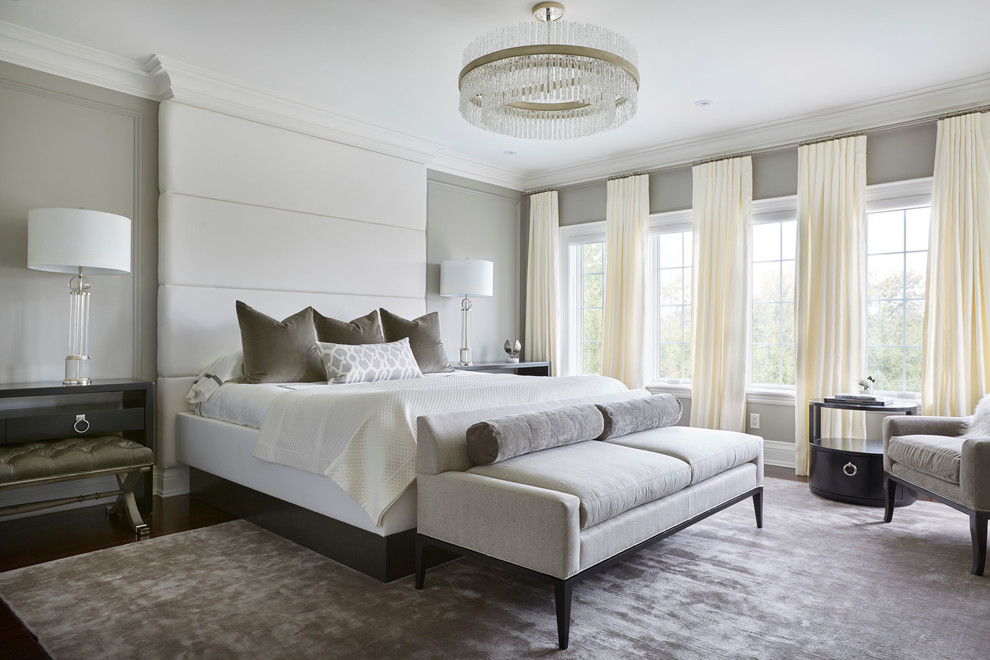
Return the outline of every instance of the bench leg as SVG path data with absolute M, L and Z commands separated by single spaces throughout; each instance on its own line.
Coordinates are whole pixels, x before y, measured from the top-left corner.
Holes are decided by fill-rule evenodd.
M 973 552 L 973 562 L 972 573 L 979 576 L 983 575 L 986 561 L 987 545 L 987 530 L 989 514 L 985 512 L 971 511 L 969 515 Z
M 757 528 L 763 529 L 763 489 L 761 488 L 758 492 L 753 495 L 753 498 L 755 513 Z
M 885 478 L 884 483 L 886 497 L 884 518 L 884 522 L 887 523 L 891 522 L 894 510 L 894 506 L 896 495 L 896 491 L 897 483 L 889 478 Z
M 126 513 L 130 525 L 139 539 L 150 535 L 150 528 L 144 522 L 138 509 L 133 493 L 133 489 L 141 475 L 141 470 L 129 472 L 123 477 L 118 472 L 116 476 L 121 492 L 115 503 L 107 508 L 108 515 L 114 515 L 121 512 Z
M 554 589 L 558 635 L 559 649 L 564 650 L 568 648 L 569 640 L 569 631 L 572 593 L 572 583 L 568 580 L 560 580 L 554 582 Z

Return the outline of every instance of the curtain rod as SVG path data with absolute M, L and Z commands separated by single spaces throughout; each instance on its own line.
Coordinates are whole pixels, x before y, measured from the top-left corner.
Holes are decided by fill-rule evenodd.
M 650 171 L 636 171 L 608 177 L 607 181 L 629 178 L 634 176 L 649 175 Z
M 553 187 L 547 188 L 539 189 L 527 192 L 524 193 L 524 196 L 530 196 L 539 194 L 547 192 L 555 192 L 559 189 Z
M 753 152 L 751 151 L 742 152 L 733 154 L 722 155 L 698 160 L 692 162 L 692 166 L 696 166 L 724 160 L 749 156 L 752 156 Z
M 920 117 L 915 119 L 878 126 L 851 133 L 849 135 L 869 134 L 904 128 L 912 126 L 974 113 L 990 112 L 990 104 L 961 110 Z M 754 149 L 739 155 L 758 155 L 776 152 L 798 147 L 804 144 L 813 143 L 818 139 L 789 142 L 767 147 Z M 709 162 L 732 156 L 716 156 L 695 161 L 686 161 L 639 172 L 636 174 L 653 174 L 678 169 L 700 163 Z M 594 181 L 586 181 L 580 183 L 558 186 L 557 190 L 585 185 Z M 608 179 L 623 177 L 631 175 L 619 175 Z M 823 139 L 836 139 L 834 137 Z

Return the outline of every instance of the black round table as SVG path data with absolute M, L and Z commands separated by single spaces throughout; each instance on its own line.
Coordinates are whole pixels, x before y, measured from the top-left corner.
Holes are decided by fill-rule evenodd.
M 919 408 L 918 404 L 904 401 L 894 401 L 892 405 L 882 405 L 853 401 L 814 400 L 809 402 L 809 487 L 813 493 L 826 498 L 853 504 L 881 507 L 885 505 L 882 440 L 821 437 L 821 412 L 823 408 L 861 411 L 888 414 L 900 413 L 909 415 L 916 414 Z M 917 496 L 915 492 L 898 484 L 895 493 L 895 506 L 906 506 L 916 501 Z

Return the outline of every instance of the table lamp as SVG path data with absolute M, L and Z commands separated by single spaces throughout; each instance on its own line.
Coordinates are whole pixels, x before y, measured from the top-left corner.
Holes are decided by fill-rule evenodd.
M 461 302 L 462 322 L 462 337 L 459 364 L 463 366 L 473 365 L 472 356 L 468 338 L 469 326 L 469 313 L 472 307 L 470 297 L 491 297 L 493 293 L 493 261 L 464 259 L 462 260 L 449 260 L 441 262 L 440 295 L 451 297 L 464 297 Z
M 28 268 L 41 271 L 74 274 L 69 283 L 70 296 L 69 351 L 66 361 L 64 385 L 87 385 L 91 383 L 88 350 L 88 335 L 90 283 L 84 275 L 129 273 L 131 260 L 131 221 L 123 216 L 91 210 L 62 208 L 30 209 L 28 217 Z

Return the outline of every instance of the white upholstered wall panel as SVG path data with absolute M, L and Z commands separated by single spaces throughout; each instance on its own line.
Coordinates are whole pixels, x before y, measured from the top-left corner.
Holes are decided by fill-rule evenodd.
M 195 376 L 210 360 L 241 347 L 240 333 L 235 312 L 235 301 L 240 300 L 260 311 L 280 320 L 308 306 L 312 306 L 324 315 L 349 321 L 382 306 L 397 314 L 411 318 L 424 313 L 424 299 L 418 298 L 258 290 L 162 285 L 159 289 L 159 377 Z
M 238 299 L 279 320 L 311 305 L 325 315 L 349 321 L 381 306 L 410 319 L 425 313 L 426 273 L 426 169 L 421 164 L 167 100 L 159 113 L 159 165 L 160 191 L 158 329 L 158 416 L 157 459 L 160 467 L 176 467 L 175 412 L 188 409 L 183 399 L 192 378 L 212 359 L 242 346 L 234 306 Z
M 165 193 L 160 196 L 159 217 L 159 280 L 161 284 L 352 294 L 360 295 L 423 298 L 426 285 L 425 233 L 419 230 L 215 200 L 174 193 Z
M 425 230 L 426 222 L 426 168 L 422 164 L 166 100 L 160 106 L 160 187 L 162 192 L 175 192 L 216 199 Z

